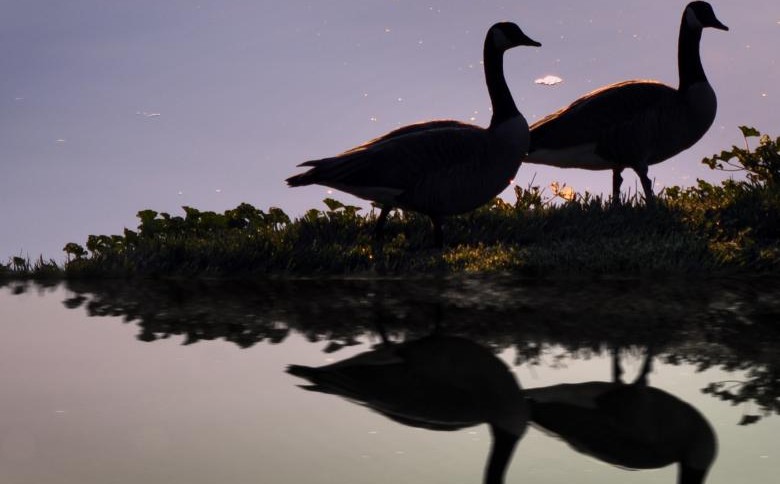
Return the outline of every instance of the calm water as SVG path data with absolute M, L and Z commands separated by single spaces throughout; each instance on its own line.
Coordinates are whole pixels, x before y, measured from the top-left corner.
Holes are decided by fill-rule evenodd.
M 445 433 L 403 425 L 343 397 L 299 388 L 307 381 L 284 372 L 289 364 L 321 366 L 381 347 L 380 331 L 394 342 L 419 340 L 435 330 L 435 338 L 462 337 L 490 350 L 508 365 L 526 392 L 563 383 L 612 380 L 611 348 L 619 348 L 626 382 L 639 375 L 647 347 L 655 353 L 648 383 L 693 406 L 715 430 L 719 449 L 707 483 L 772 483 L 779 472 L 780 359 L 778 355 L 780 294 L 776 281 L 731 280 L 706 283 L 642 283 L 623 281 L 531 285 L 517 281 L 472 279 L 455 281 L 305 281 L 263 284 L 71 283 L 46 287 L 28 284 L 6 284 L 0 291 L 0 484 L 80 483 L 481 483 L 492 435 L 484 424 Z M 548 433 L 531 426 L 516 446 L 505 482 L 564 483 L 674 483 L 677 467 L 627 472 L 580 452 Z M 468 351 L 452 359 L 452 368 L 472 365 Z M 720 382 L 726 396 L 702 391 Z M 668 424 L 661 419 L 647 425 L 656 429 Z

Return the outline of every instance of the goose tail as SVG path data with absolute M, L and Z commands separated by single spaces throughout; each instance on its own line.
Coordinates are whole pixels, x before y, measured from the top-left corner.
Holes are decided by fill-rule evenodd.
M 353 153 L 349 153 L 351 156 L 340 155 L 340 156 L 307 161 L 297 165 L 300 167 L 311 167 L 305 172 L 294 175 L 286 179 L 288 186 L 292 187 L 316 184 L 326 184 L 340 181 L 351 176 L 363 169 L 365 164 L 365 159 L 357 156 Z
M 360 400 L 361 394 L 360 384 L 349 377 L 338 372 L 329 371 L 318 368 L 310 367 L 299 365 L 289 365 L 286 371 L 290 374 L 307 380 L 311 384 L 305 385 L 300 385 L 301 388 L 311 391 L 340 395 L 348 398 L 352 398 Z
M 311 160 L 297 165 L 300 167 L 312 167 L 308 171 L 291 176 L 285 180 L 289 187 L 293 187 L 304 186 L 318 183 L 322 179 L 318 174 L 319 170 L 315 169 L 328 159 L 320 159 L 318 160 Z
M 309 172 L 304 172 L 290 177 L 285 180 L 289 187 L 296 187 L 310 185 L 316 182 L 314 180 Z

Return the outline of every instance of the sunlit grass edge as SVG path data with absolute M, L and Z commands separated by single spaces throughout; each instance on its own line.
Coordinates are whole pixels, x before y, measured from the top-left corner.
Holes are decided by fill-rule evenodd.
M 221 213 L 184 207 L 182 216 L 147 210 L 138 212 L 139 226 L 120 235 L 89 235 L 85 246 L 71 242 L 63 247 L 68 259 L 62 267 L 52 260 L 12 257 L 7 264 L 0 264 L 0 278 L 94 277 L 218 277 L 380 275 L 449 274 L 479 272 L 506 272 L 535 277 L 588 275 L 707 274 L 722 272 L 773 272 L 780 266 L 780 189 L 780 138 L 773 139 L 752 128 L 741 127 L 746 144 L 702 160 L 713 169 L 745 172 L 745 180 L 728 180 L 718 185 L 699 180 L 694 188 L 668 187 L 659 195 L 656 207 L 647 207 L 634 196 L 614 205 L 588 193 L 578 194 L 554 184 L 549 195 L 541 186 L 515 187 L 515 201 L 511 204 L 499 198 L 472 213 L 446 219 L 444 250 L 433 249 L 430 223 L 426 216 L 396 210 L 389 216 L 384 244 L 375 243 L 371 234 L 378 211 L 368 211 L 327 198 L 323 209 L 312 209 L 294 220 L 279 208 L 259 209 L 245 203 Z M 758 138 L 757 147 L 750 149 L 750 138 Z

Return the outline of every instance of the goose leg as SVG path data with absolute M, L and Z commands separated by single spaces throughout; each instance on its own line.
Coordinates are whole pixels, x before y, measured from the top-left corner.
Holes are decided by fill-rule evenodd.
M 381 242 L 383 238 L 383 233 L 384 227 L 386 223 L 387 218 L 390 208 L 383 206 L 377 219 L 374 231 L 375 242 Z
M 612 365 L 613 383 L 621 383 L 623 371 L 619 360 L 620 356 L 620 352 L 619 347 L 613 347 L 612 350 Z
M 647 376 L 652 370 L 652 366 L 653 352 L 651 348 L 648 348 L 646 353 L 644 362 L 641 369 L 640 373 L 634 383 L 636 385 L 647 386 Z
M 645 194 L 645 202 L 648 207 L 654 206 L 655 202 L 655 197 L 653 192 L 652 183 L 648 176 L 648 167 L 645 165 L 634 167 L 635 171 L 639 177 Z
M 434 234 L 434 246 L 439 249 L 443 248 L 443 241 L 442 218 L 439 216 L 430 216 L 433 224 Z
M 623 179 L 621 175 L 623 167 L 613 168 L 612 198 L 612 203 L 617 205 L 621 202 L 620 195 L 620 191 Z

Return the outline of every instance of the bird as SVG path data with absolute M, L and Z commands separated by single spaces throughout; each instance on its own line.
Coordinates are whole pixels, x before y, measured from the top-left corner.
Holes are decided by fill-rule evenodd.
M 343 191 L 378 204 L 381 208 L 374 231 L 375 239 L 381 240 L 388 213 L 393 208 L 415 211 L 431 217 L 434 230 L 434 245 L 443 247 L 442 217 L 469 212 L 490 201 L 510 184 L 528 150 L 529 142 L 528 124 L 516 106 L 504 76 L 503 55 L 506 50 L 518 46 L 542 46 L 539 42 L 531 39 L 513 22 L 500 22 L 491 26 L 486 35 L 483 54 L 484 72 L 493 112 L 490 125 L 486 128 L 453 120 L 437 120 L 404 126 L 336 156 L 304 162 L 297 166 L 310 167 L 308 171 L 286 178 L 289 187 L 317 184 Z
M 575 450 L 611 464 L 630 469 L 652 469 L 678 463 L 678 484 L 702 484 L 717 454 L 717 440 L 713 429 L 704 416 L 691 405 L 662 390 L 649 386 L 647 376 L 652 367 L 652 352 L 648 351 L 640 373 L 633 383 L 624 383 L 621 378 L 622 371 L 617 350 L 613 355 L 613 381 L 595 381 L 572 384 L 562 384 L 523 390 L 531 405 L 531 423 L 564 440 Z
M 498 484 L 502 482 L 516 445 L 525 433 L 528 423 L 528 404 L 517 381 L 506 364 L 485 347 L 465 338 L 434 334 L 423 338 L 399 343 L 384 344 L 345 360 L 321 367 L 290 365 L 287 369 L 288 373 L 308 380 L 312 384 L 300 386 L 307 390 L 338 395 L 369 408 L 392 420 L 405 425 L 433 430 L 452 431 L 488 422 L 492 435 L 492 445 L 484 475 L 484 484 Z
M 729 28 L 717 19 L 711 5 L 703 1 L 694 1 L 685 6 L 679 32 L 678 55 L 679 84 L 677 89 L 659 82 L 650 80 L 631 80 L 608 85 L 583 96 L 568 106 L 543 118 L 531 126 L 531 144 L 526 162 L 566 168 L 613 171 L 612 198 L 614 203 L 620 203 L 621 172 L 629 166 L 639 175 L 644 192 L 646 204 L 651 205 L 655 202 L 652 183 L 647 174 L 649 166 L 666 160 L 692 146 L 708 131 L 714 120 L 717 108 L 716 95 L 705 74 L 700 60 L 699 47 L 703 28 L 711 27 L 725 31 Z

